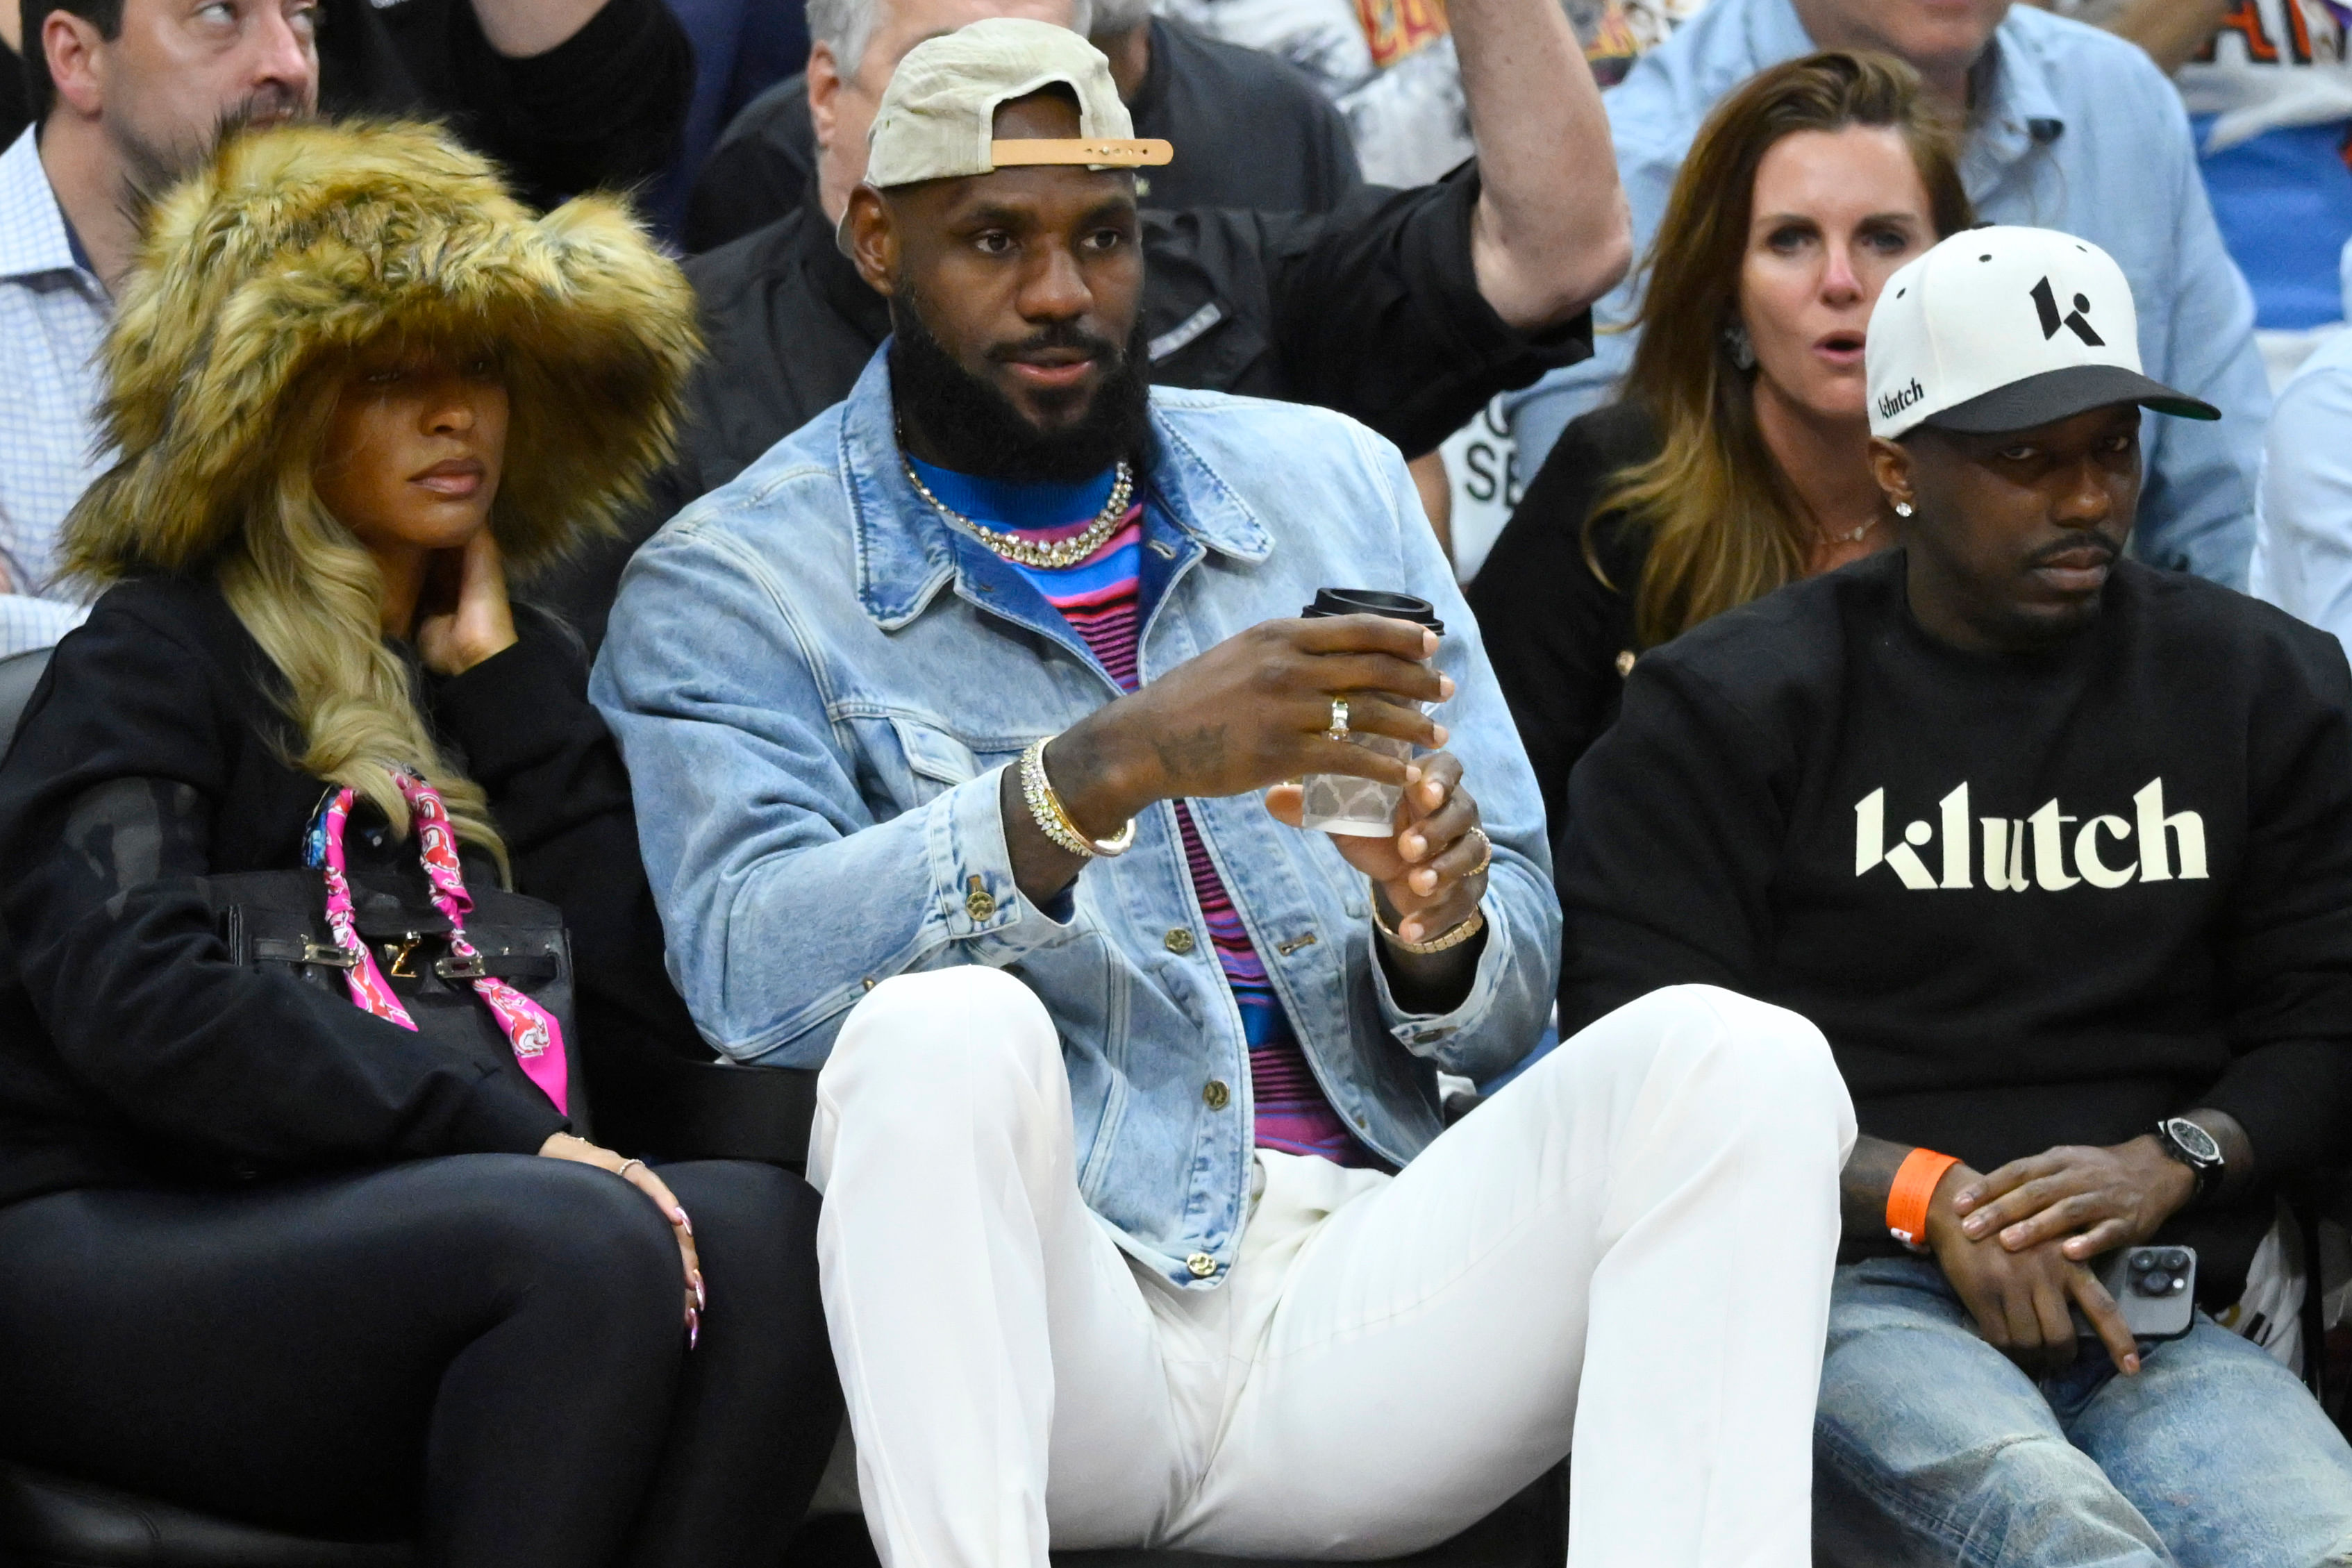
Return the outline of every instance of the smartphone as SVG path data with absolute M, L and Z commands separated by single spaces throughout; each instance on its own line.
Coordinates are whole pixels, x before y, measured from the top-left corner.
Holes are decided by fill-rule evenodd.
M 2195 1310 L 2197 1254 L 2193 1248 L 2175 1246 L 2138 1246 L 2114 1251 L 2093 1264 L 2094 1272 L 2116 1302 L 2126 1327 L 2137 1341 L 2159 1342 L 2179 1338 L 2190 1331 Z M 2079 1338 L 2096 1339 L 2096 1332 L 2077 1306 L 2071 1311 Z

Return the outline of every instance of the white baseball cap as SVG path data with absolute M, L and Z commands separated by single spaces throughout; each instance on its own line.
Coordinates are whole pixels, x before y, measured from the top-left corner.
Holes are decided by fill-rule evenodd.
M 2143 374 L 2133 297 L 2121 268 L 2101 248 L 2072 235 L 2041 228 L 1994 226 L 1963 231 L 1945 239 L 1888 278 L 1868 323 L 1865 359 L 1872 435 L 1891 439 L 1922 425 L 1969 433 L 1996 433 L 2030 428 L 2111 404 L 2130 403 L 2189 418 L 2219 419 L 2221 411 Z
M 1077 32 L 1031 19 L 998 17 L 981 20 L 918 45 L 898 64 L 883 95 L 869 133 L 866 183 L 882 189 L 927 180 L 980 175 L 1005 166 L 1048 164 L 1126 168 L 1171 163 L 1173 148 L 1165 140 L 1135 138 L 1129 111 L 1119 98 L 1106 57 Z M 1079 102 L 1081 136 L 1074 139 L 994 139 L 993 120 L 998 107 L 1056 84 L 1069 88 Z

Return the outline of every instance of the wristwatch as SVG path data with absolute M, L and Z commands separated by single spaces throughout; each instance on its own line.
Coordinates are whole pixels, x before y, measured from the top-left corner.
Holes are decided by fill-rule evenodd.
M 2167 1155 L 2190 1168 L 2195 1179 L 2189 1207 L 2201 1206 L 2220 1186 L 2225 1174 L 2225 1161 L 2219 1142 L 2202 1126 L 2183 1117 L 2170 1117 L 2158 1122 L 2153 1134 Z

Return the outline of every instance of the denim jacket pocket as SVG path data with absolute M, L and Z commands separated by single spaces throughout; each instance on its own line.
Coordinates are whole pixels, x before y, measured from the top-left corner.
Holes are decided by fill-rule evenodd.
M 978 777 L 982 770 L 979 758 L 970 747 L 949 732 L 910 716 L 893 714 L 889 721 L 916 790 L 913 805 L 922 805 L 954 786 Z

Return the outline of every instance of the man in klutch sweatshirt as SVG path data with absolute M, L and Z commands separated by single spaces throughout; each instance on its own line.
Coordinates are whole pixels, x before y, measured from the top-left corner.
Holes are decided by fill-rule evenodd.
M 1642 657 L 1628 679 L 1622 717 L 1575 771 L 1559 875 L 1565 915 L 1562 1033 L 1663 984 L 1706 981 L 1790 1007 L 1822 1027 L 1855 1100 L 1863 1136 L 1844 1173 L 1844 1227 L 1816 1434 L 1817 1543 L 1828 1562 L 1959 1563 L 1990 1542 L 2007 1563 L 2335 1563 L 2352 1542 L 2352 1451 L 2284 1365 L 2203 1316 L 2183 1339 L 2137 1345 L 2089 1265 L 2118 1247 L 2157 1240 L 2195 1247 L 2207 1306 L 2234 1301 L 2272 1220 L 2278 1179 L 2341 1159 L 2352 1106 L 2352 677 L 2335 640 L 2238 593 L 2122 558 L 2139 495 L 2141 411 L 2211 419 L 2214 410 L 2141 374 L 2129 284 L 2104 251 L 2054 231 L 1994 227 L 1958 234 L 1890 278 L 1871 324 L 1868 374 L 1876 473 L 1897 515 L 1904 547 L 1771 595 Z M 2078 1346 L 2074 1310 L 2097 1331 Z

